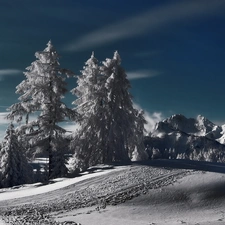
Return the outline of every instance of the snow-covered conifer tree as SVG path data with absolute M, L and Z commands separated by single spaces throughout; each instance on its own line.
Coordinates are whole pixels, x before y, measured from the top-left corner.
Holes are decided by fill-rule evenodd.
M 101 72 L 106 78 L 105 86 L 107 98 L 105 103 L 107 108 L 107 135 L 104 162 L 121 161 L 129 161 L 136 147 L 138 147 L 138 151 L 140 155 L 142 155 L 141 151 L 144 151 L 144 146 L 142 150 L 140 148 L 140 140 L 138 140 L 143 132 L 139 130 L 143 127 L 144 119 L 133 106 L 132 98 L 129 92 L 130 84 L 125 71 L 121 65 L 121 59 L 119 53 L 116 51 L 114 54 L 113 59 L 107 59 L 103 62 L 103 66 L 101 68 Z
M 28 162 L 18 141 L 16 133 L 15 133 L 13 124 L 10 124 L 10 125 L 6 131 L 6 134 L 2 143 L 2 147 L 0 153 L 1 156 L 0 161 L 0 170 L 1 175 L 0 186 L 3 187 L 11 187 L 17 185 L 28 183 L 32 182 L 32 168 L 28 163 Z
M 72 94 L 76 95 L 78 97 L 77 98 L 72 104 L 76 105 L 76 110 L 79 115 L 79 120 L 84 120 L 88 119 L 90 115 L 94 112 L 96 105 L 99 106 L 100 104 L 96 98 L 99 93 L 100 86 L 99 79 L 100 79 L 99 74 L 99 70 L 98 61 L 94 56 L 94 52 L 93 52 L 90 59 L 88 59 L 84 66 L 80 76 L 78 78 L 77 83 L 77 87 L 71 90 Z
M 79 119 L 80 127 L 74 136 L 73 140 L 71 143 L 72 148 L 75 150 L 75 166 L 83 169 L 95 164 L 104 162 L 103 155 L 105 147 L 105 115 L 104 111 L 105 105 L 103 104 L 104 100 L 104 83 L 102 82 L 103 76 L 100 76 L 98 61 L 94 56 L 94 53 L 92 53 L 91 58 L 87 60 L 83 69 L 81 72 L 81 76 L 79 76 L 77 82 L 78 86 L 72 90 L 72 93 L 77 96 L 77 99 L 72 103 L 76 105 L 75 109 L 79 115 L 78 117 Z
M 144 142 L 144 137 L 143 133 L 145 130 L 144 126 L 146 123 L 146 121 L 144 117 L 144 111 L 142 110 L 136 110 L 136 114 L 135 115 L 135 110 L 134 108 L 135 122 L 135 128 L 133 137 L 129 142 L 129 157 L 136 160 L 140 161 L 143 160 L 148 159 L 148 155 L 145 149 Z
M 136 159 L 148 158 L 144 151 L 143 138 L 144 125 L 145 121 L 143 116 L 143 112 L 139 111 L 133 107 L 132 97 L 129 93 L 130 83 L 124 70 L 121 66 L 121 60 L 118 52 L 115 52 L 113 59 L 107 59 L 103 62 L 103 66 L 99 67 L 96 59 L 92 53 L 92 55 L 85 65 L 81 75 L 78 79 L 78 86 L 71 91 L 77 96 L 77 99 L 72 103 L 76 105 L 76 110 L 79 114 L 80 127 L 72 142 L 72 146 L 75 150 L 75 154 L 74 161 L 77 167 L 83 168 L 100 163 L 110 163 L 114 161 L 128 161 L 135 155 Z
M 66 118 L 74 118 L 75 114 L 73 110 L 70 109 L 61 101 L 67 91 L 66 86 L 65 77 L 61 76 L 64 74 L 69 75 L 73 72 L 61 68 L 59 62 L 58 63 L 59 56 L 57 52 L 50 41 L 49 41 L 46 48 L 44 50 L 35 53 L 37 60 L 31 63 L 31 66 L 27 67 L 27 72 L 25 72 L 26 80 L 22 81 L 17 87 L 16 93 L 21 95 L 19 98 L 20 102 L 13 105 L 9 108 L 10 112 L 7 118 L 12 119 L 17 119 L 17 121 L 21 121 L 24 116 L 26 119 L 26 123 L 20 126 L 19 130 L 22 135 L 27 134 L 35 145 L 41 146 L 48 151 L 49 157 L 49 178 L 53 178 L 52 174 L 54 174 L 53 167 L 54 169 L 54 154 L 58 151 L 58 147 L 56 145 L 56 140 L 60 139 L 62 134 L 66 132 L 63 128 L 58 125 L 59 122 L 65 121 Z M 32 113 L 37 114 L 37 119 L 30 122 L 28 116 Z

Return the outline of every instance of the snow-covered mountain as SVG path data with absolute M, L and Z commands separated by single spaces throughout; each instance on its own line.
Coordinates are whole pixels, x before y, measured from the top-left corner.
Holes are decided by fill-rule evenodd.
M 215 140 L 223 144 L 225 143 L 225 125 L 221 126 L 216 125 L 210 121 L 206 118 L 200 115 L 195 118 L 187 118 L 181 114 L 177 114 L 172 116 L 171 117 L 157 123 L 152 133 L 151 132 L 151 136 L 156 137 L 156 136 L 160 137 L 163 133 L 168 133 L 176 131 L 179 131 L 190 135 L 199 136 L 203 136 L 213 140 Z
M 174 115 L 156 124 L 153 134 L 155 134 L 163 132 L 179 131 L 184 132 L 191 135 L 200 136 L 205 136 L 211 139 L 215 140 L 221 137 L 223 129 L 222 126 L 218 126 L 213 123 L 204 117 L 200 115 L 195 119 L 196 118 L 187 118 L 184 116 L 180 114 L 176 115 Z
M 187 118 L 180 114 L 178 115 L 174 115 L 162 121 L 158 122 L 155 126 L 154 130 L 150 133 L 149 137 L 146 137 L 145 144 L 148 145 L 149 149 L 156 148 L 154 149 L 159 149 L 162 154 L 169 154 L 164 150 L 174 149 L 179 154 L 186 153 L 188 156 L 194 152 L 195 152 L 195 155 L 199 155 L 200 152 L 207 152 L 211 150 L 219 152 L 225 152 L 225 126 L 220 126 L 216 125 L 204 117 L 200 115 L 195 118 Z

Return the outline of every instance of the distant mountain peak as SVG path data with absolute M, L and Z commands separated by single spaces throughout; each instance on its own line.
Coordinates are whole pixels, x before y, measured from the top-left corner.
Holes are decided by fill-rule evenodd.
M 156 124 L 155 129 L 152 133 L 156 135 L 156 134 L 163 133 L 167 133 L 175 131 L 178 131 L 186 133 L 190 135 L 199 136 L 205 136 L 208 138 L 215 140 L 220 138 L 222 134 L 222 127 L 216 125 L 210 121 L 205 117 L 201 115 L 199 115 L 195 118 L 186 118 L 184 115 L 180 114 L 175 114 L 170 117 Z
M 154 129 L 146 141 L 147 148 L 150 153 L 155 151 L 157 151 L 153 149 L 158 149 L 158 153 L 165 157 L 172 154 L 169 150 L 173 149 L 178 154 L 185 154 L 183 156 L 188 157 L 191 159 L 198 159 L 202 158 L 202 153 L 207 160 L 223 160 L 218 158 L 225 153 L 225 126 L 218 126 L 213 123 L 203 116 L 199 115 L 195 118 L 187 118 L 181 114 L 176 114 L 156 124 Z M 218 159 L 213 159 L 209 158 L 214 155 L 213 154 L 217 156 Z M 175 156 L 169 156 L 173 158 Z M 209 157 L 210 153 L 212 155 Z M 221 154 L 218 153 L 221 152 Z
M 205 120 L 207 118 L 203 117 L 205 116 L 199 115 L 197 116 L 197 120 Z
M 198 122 L 208 123 L 209 124 L 215 126 L 215 124 L 210 121 L 205 117 L 201 115 L 198 115 L 196 119 Z
M 184 120 L 188 119 L 183 115 L 181 114 L 175 114 L 170 117 L 164 120 L 164 122 L 168 122 L 175 121 Z

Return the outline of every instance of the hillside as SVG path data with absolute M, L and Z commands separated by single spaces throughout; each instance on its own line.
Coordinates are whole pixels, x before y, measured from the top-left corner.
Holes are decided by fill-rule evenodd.
M 164 224 L 197 224 L 201 225 L 212 224 L 223 224 L 223 206 L 225 202 L 225 194 L 224 189 L 225 175 L 221 173 L 203 172 L 197 172 L 181 169 L 186 168 L 185 161 L 179 161 L 179 165 L 169 160 L 150 161 L 144 165 L 135 164 L 124 166 L 117 166 L 112 169 L 104 170 L 98 170 L 80 177 L 69 179 L 54 180 L 52 183 L 44 186 L 40 184 L 28 186 L 16 187 L 9 189 L 2 189 L 0 195 L 0 214 L 2 219 L 6 222 L 11 222 L 15 225 L 24 223 L 29 224 L 52 224 L 111 225 L 119 224 L 140 225 L 153 224 L 157 225 Z M 222 168 L 225 172 L 224 166 L 215 163 L 213 167 Z M 195 169 L 199 167 L 195 164 Z M 171 168 L 171 166 L 180 168 Z

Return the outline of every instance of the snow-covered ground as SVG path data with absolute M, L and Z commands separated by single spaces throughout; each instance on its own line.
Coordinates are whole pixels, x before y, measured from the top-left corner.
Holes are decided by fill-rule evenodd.
M 128 165 L 109 170 L 94 173 L 71 179 L 56 180 L 55 183 L 39 187 L 35 185 L 26 186 L 18 189 L 6 189 L 0 195 L 0 215 L 5 215 L 5 219 L 10 219 L 14 225 L 23 224 L 17 221 L 31 221 L 28 224 L 66 224 L 65 221 L 74 221 L 83 225 L 114 225 L 118 224 L 141 225 L 168 225 L 187 224 L 192 225 L 225 224 L 225 174 L 221 173 L 207 172 L 155 167 L 147 165 Z M 160 162 L 167 166 L 172 163 L 164 160 Z M 40 218 L 43 213 L 45 216 L 45 223 Z M 39 223 L 33 223 L 39 219 Z M 0 220 L 1 225 L 4 223 Z
M 176 225 L 180 224 L 197 225 L 225 225 L 225 211 L 224 207 L 225 201 L 225 177 L 223 174 L 219 174 L 207 172 L 195 172 L 168 186 L 151 190 L 147 194 L 139 196 L 122 204 L 115 206 L 107 206 L 105 209 L 98 212 L 90 208 L 81 209 L 66 213 L 60 214 L 58 216 L 58 221 L 70 220 L 74 220 L 84 225 L 113 225 L 117 224 L 142 225 Z
M 91 178 L 100 176 L 108 173 L 112 171 L 112 168 L 111 170 L 107 170 L 99 172 L 97 170 L 96 172 L 92 174 L 86 173 L 83 174 L 83 176 L 72 178 L 60 178 L 52 180 L 49 185 L 44 185 L 40 183 L 30 184 L 26 185 L 22 185 L 17 187 L 2 189 L 0 189 L 0 202 L 2 201 L 14 199 L 31 196 L 38 195 L 54 191 L 68 186 L 88 179 Z M 115 169 L 118 171 L 122 169 L 123 169 L 123 167 L 119 167 Z

